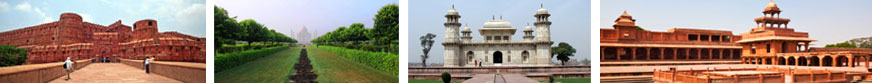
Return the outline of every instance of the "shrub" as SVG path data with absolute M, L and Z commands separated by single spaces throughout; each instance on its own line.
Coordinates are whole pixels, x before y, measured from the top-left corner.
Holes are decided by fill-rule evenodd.
M 394 75 L 398 75 L 399 70 L 399 65 L 398 60 L 399 58 L 397 54 L 394 54 L 382 52 L 373 52 L 360 50 L 350 49 L 340 47 L 324 46 L 317 46 L 318 48 L 334 54 L 341 57 L 360 63 L 379 70 L 386 72 L 388 72 Z
M 215 71 L 215 72 L 219 72 L 223 70 L 229 69 L 240 65 L 245 63 L 251 61 L 261 58 L 265 56 L 270 55 L 275 53 L 290 48 L 287 46 L 277 46 L 279 47 L 274 47 L 256 50 L 251 50 L 236 52 L 224 54 L 217 54 L 214 59 Z
M 451 75 L 447 72 L 443 72 L 441 76 L 442 78 L 443 83 L 450 83 L 451 79 Z
M 0 45 L 0 67 L 9 66 L 19 65 L 24 64 L 27 59 L 27 49 L 19 48 L 15 47 L 17 46 L 7 45 Z

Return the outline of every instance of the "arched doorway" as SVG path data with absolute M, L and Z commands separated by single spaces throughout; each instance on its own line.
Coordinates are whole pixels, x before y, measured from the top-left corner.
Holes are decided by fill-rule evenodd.
M 807 66 L 808 65 L 808 61 L 807 57 L 799 57 L 798 62 L 800 63 L 797 65 L 802 66 Z
M 521 53 L 523 62 L 528 62 L 530 57 L 529 56 L 529 52 L 528 51 L 524 51 Z
M 470 51 L 466 53 L 467 57 L 467 62 L 474 62 L 475 61 L 474 57 L 474 53 L 471 51 Z
M 811 65 L 809 66 L 820 66 L 820 62 L 821 64 L 820 59 L 818 56 L 812 56 L 808 58 L 810 60 L 809 64 Z
M 786 60 L 787 64 L 788 65 L 792 65 L 790 66 L 796 65 L 796 59 L 792 57 L 788 57 L 787 62 Z
M 503 57 L 501 52 L 500 51 L 496 51 L 493 55 L 495 56 L 493 57 L 494 63 L 502 63 L 502 59 Z
M 784 59 L 786 58 L 780 57 L 777 58 L 779 63 L 777 64 L 780 65 L 786 65 L 788 64 L 784 64 L 789 62 L 786 61 L 789 61 Z
M 823 65 L 820 66 L 833 66 L 833 63 L 832 63 L 834 59 L 832 57 L 828 56 L 824 56 L 824 58 L 822 60 Z

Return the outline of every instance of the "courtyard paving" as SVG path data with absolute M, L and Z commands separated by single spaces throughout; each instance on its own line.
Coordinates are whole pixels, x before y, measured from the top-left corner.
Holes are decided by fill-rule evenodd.
M 50 83 L 183 83 L 180 81 L 176 80 L 155 74 L 146 74 L 144 70 L 135 68 L 130 66 L 119 63 L 93 63 L 72 73 L 71 74 L 71 80 L 64 80 L 67 76 L 65 75 L 49 82 Z

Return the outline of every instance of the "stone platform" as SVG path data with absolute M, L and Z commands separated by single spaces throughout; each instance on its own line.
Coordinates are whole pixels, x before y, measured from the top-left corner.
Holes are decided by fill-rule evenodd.
M 119 63 L 93 63 L 89 65 L 70 74 L 71 80 L 65 80 L 66 75 L 62 76 L 51 81 L 48 83 L 183 83 L 183 82 L 155 74 L 152 71 L 152 74 L 146 74 L 144 70 L 138 69 L 134 67 Z

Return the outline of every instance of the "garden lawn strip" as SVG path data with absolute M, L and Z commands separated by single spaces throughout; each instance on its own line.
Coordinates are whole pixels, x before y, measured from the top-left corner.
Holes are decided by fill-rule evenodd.
M 399 82 L 397 75 L 391 75 L 391 73 L 381 71 L 341 57 L 333 55 L 334 54 L 319 49 L 314 46 L 307 46 L 310 60 L 311 59 L 314 70 L 319 77 L 315 80 L 319 82 L 330 83 L 394 83 Z
M 278 83 L 288 81 L 287 77 L 290 76 L 290 72 L 294 72 L 292 65 L 296 63 L 299 56 L 300 51 L 301 47 L 293 47 L 264 57 L 253 61 L 248 62 L 244 64 L 230 69 L 215 73 L 215 82 L 218 83 Z

